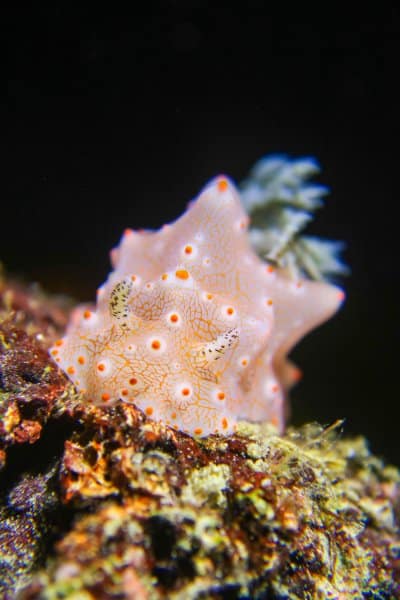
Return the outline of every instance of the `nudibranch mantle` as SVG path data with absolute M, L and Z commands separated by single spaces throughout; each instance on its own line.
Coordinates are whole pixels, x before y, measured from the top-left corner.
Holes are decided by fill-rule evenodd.
M 89 400 L 97 403 L 132 402 L 148 416 L 191 434 L 202 436 L 216 432 L 228 434 L 234 431 L 237 420 L 270 421 L 282 430 L 284 426 L 284 393 L 298 377 L 298 371 L 285 357 L 300 338 L 334 313 L 343 299 L 343 292 L 333 285 L 301 279 L 293 280 L 285 270 L 276 269 L 259 258 L 251 248 L 248 235 L 248 217 L 242 207 L 238 190 L 230 180 L 221 176 L 210 182 L 180 218 L 156 231 L 140 231 L 126 230 L 118 247 L 110 251 L 113 270 L 99 291 L 95 310 L 82 307 L 75 309 L 65 336 L 50 349 L 51 355 L 79 389 L 85 392 Z

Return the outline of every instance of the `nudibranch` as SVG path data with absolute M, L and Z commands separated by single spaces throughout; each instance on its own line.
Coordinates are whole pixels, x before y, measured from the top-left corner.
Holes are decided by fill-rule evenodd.
M 238 420 L 268 421 L 283 429 L 285 392 L 298 377 L 298 370 L 287 360 L 287 354 L 300 338 L 334 313 L 343 299 L 343 292 L 333 285 L 301 279 L 293 280 L 285 270 L 276 268 L 260 259 L 251 248 L 248 233 L 248 217 L 243 209 L 238 190 L 228 178 L 220 176 L 209 183 L 181 217 L 157 231 L 125 231 L 119 246 L 111 251 L 112 271 L 104 285 L 99 288 L 96 309 L 79 307 L 74 312 L 65 336 L 50 349 L 50 353 L 76 386 L 92 402 L 106 404 L 122 401 L 134 404 L 148 416 L 191 434 L 202 436 L 217 432 L 227 435 L 233 431 Z

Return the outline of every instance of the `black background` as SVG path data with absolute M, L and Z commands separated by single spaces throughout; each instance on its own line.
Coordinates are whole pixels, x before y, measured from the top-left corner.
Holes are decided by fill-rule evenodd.
M 3 41 L 0 143 L 2 147 L 0 257 L 10 272 L 40 283 L 49 291 L 73 294 L 77 299 L 90 300 L 109 271 L 108 253 L 126 227 L 155 228 L 176 218 L 208 179 L 223 171 L 239 182 L 254 162 L 265 154 L 283 152 L 293 157 L 316 156 L 323 169 L 318 181 L 331 187 L 331 194 L 308 232 L 348 242 L 345 256 L 353 275 L 343 282 L 348 298 L 340 314 L 304 340 L 292 355 L 305 371 L 304 378 L 292 395 L 292 420 L 297 423 L 314 419 L 326 424 L 346 416 L 345 432 L 366 434 L 374 451 L 391 461 L 400 463 L 398 366 L 399 322 L 398 215 L 399 153 L 399 10 L 387 2 L 357 11 L 320 5 L 319 9 L 283 4 L 270 11 L 268 2 L 227 3 L 189 0 L 130 4 L 131 12 L 99 5 L 75 7 L 56 1 L 49 6 L 2 11 L 1 24 Z

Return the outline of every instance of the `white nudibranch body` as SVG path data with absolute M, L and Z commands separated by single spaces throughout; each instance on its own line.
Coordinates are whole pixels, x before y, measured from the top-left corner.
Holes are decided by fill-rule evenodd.
M 95 310 L 79 308 L 73 314 L 66 335 L 50 349 L 51 355 L 80 390 L 95 403 L 132 402 L 148 416 L 195 435 L 233 432 L 237 420 L 270 421 L 282 431 L 284 424 L 284 394 L 298 376 L 298 371 L 285 356 L 300 338 L 335 312 L 343 298 L 343 292 L 335 286 L 305 280 L 293 281 L 286 273 L 263 262 L 251 249 L 247 229 L 249 220 L 242 207 L 238 190 L 226 177 L 218 177 L 210 183 L 177 221 L 154 232 L 126 231 L 119 246 L 110 253 L 114 269 L 101 289 Z

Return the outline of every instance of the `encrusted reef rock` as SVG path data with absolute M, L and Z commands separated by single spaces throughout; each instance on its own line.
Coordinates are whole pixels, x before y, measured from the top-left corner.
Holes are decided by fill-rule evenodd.
M 212 435 L 200 440 L 151 420 L 132 405 L 95 406 L 84 401 L 45 352 L 63 330 L 68 308 L 22 287 L 3 282 L 0 288 L 0 440 L 2 455 L 0 522 L 0 590 L 4 598 L 41 599 L 225 599 L 245 598 L 268 599 L 387 599 L 400 597 L 399 472 L 371 454 L 363 438 L 345 439 L 339 422 L 327 428 L 314 424 L 279 435 L 271 425 L 241 423 L 233 436 Z
M 24 473 L 18 476 L 8 493 L 2 494 L 0 510 L 0 576 L 1 588 L 7 598 L 12 596 L 11 592 L 29 581 L 31 572 L 40 562 L 45 557 L 48 545 L 48 541 L 52 536 L 52 528 L 56 521 L 55 513 L 59 506 L 58 498 L 54 489 L 56 468 L 51 468 L 45 473 Z

